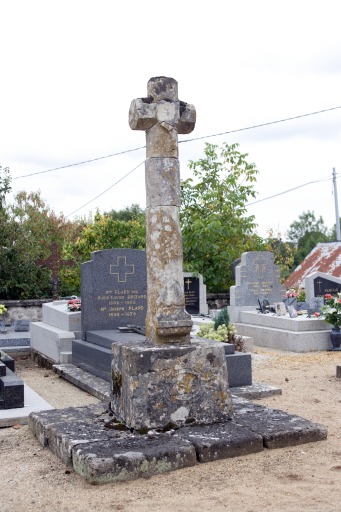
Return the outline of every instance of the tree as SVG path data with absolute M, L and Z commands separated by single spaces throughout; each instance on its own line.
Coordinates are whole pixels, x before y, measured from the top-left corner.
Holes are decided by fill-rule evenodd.
M 314 248 L 318 243 L 323 242 L 327 242 L 330 238 L 325 234 L 318 231 L 314 231 L 310 232 L 307 232 L 299 239 L 296 250 L 295 254 L 294 263 L 294 267 L 300 265 L 305 258 Z
M 294 243 L 284 241 L 282 234 L 278 232 L 276 234 L 271 228 L 268 232 L 268 236 L 265 241 L 266 245 L 265 249 L 274 253 L 274 263 L 280 267 L 280 279 L 283 283 L 290 274 L 294 266 L 295 248 Z
M 65 268 L 62 273 L 64 281 L 73 287 L 75 295 L 80 292 L 80 264 L 90 260 L 90 255 L 92 251 L 114 248 L 121 248 L 144 249 L 146 236 L 145 223 L 145 216 L 140 208 L 136 209 L 136 205 L 132 205 L 130 212 L 132 213 L 129 220 L 117 220 L 127 217 L 127 209 L 116 212 L 112 211 L 104 214 L 96 213 L 93 223 L 87 224 L 78 238 L 74 241 L 65 244 L 64 253 L 64 259 L 72 259 L 75 263 L 74 268 Z
M 9 205 L 6 209 L 5 215 L 0 215 L 0 219 L 3 245 L 0 254 L 0 297 L 7 299 L 20 299 L 50 297 L 52 292 L 51 281 L 51 271 L 46 267 L 37 264 L 38 260 L 44 260 L 50 256 L 52 244 L 56 244 L 60 254 L 66 240 L 76 236 L 81 228 L 81 224 L 67 221 L 62 215 L 58 216 L 49 208 L 41 197 L 39 191 L 28 193 L 23 191 L 16 194 L 13 204 Z M 61 283 L 62 288 L 68 293 L 65 284 Z
M 11 180 L 10 171 L 8 167 L 2 168 L 4 167 L 0 166 L 0 210 L 4 210 L 5 208 L 6 201 L 6 196 L 11 190 L 11 185 L 10 187 Z
M 314 213 L 315 212 L 308 211 L 303 213 L 299 216 L 299 220 L 292 223 L 290 225 L 288 233 L 288 239 L 295 244 L 295 251 L 293 269 L 297 266 L 301 264 L 304 259 L 319 242 L 326 242 L 329 240 L 329 236 L 327 228 L 324 224 L 324 219 L 320 216 L 317 220 Z
M 196 271 L 203 274 L 208 289 L 212 291 L 220 291 L 227 290 L 232 283 L 231 263 L 246 251 L 264 249 L 263 240 L 254 233 L 256 225 L 254 216 L 248 216 L 246 207 L 249 197 L 255 197 L 254 185 L 258 171 L 254 164 L 249 164 L 246 160 L 248 154 L 243 154 L 238 151 L 238 144 L 229 145 L 225 142 L 220 149 L 215 145 L 206 143 L 204 150 L 205 157 L 197 161 L 190 161 L 189 166 L 193 173 L 195 181 L 191 178 L 181 182 L 182 200 L 180 214 L 183 238 L 184 266 L 187 271 Z
M 298 245 L 299 240 L 308 232 L 318 232 L 327 235 L 327 228 L 321 215 L 317 220 L 313 211 L 308 211 L 303 213 L 299 216 L 299 220 L 294 222 L 290 224 L 288 234 L 288 240 Z
M 114 220 L 129 221 L 138 219 L 144 217 L 145 213 L 143 209 L 137 204 L 132 204 L 132 205 L 121 210 L 115 211 L 117 210 L 112 210 L 106 213 L 105 211 L 104 215 L 113 219 Z

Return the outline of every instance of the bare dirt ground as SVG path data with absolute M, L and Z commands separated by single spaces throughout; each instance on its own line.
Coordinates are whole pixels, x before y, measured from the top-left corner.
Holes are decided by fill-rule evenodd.
M 93 511 L 156 512 L 239 511 L 247 512 L 270 511 L 315 511 L 328 512 L 341 510 L 341 380 L 336 379 L 336 365 L 341 363 L 341 352 L 325 352 L 302 354 L 278 352 L 257 348 L 253 367 L 253 381 L 279 386 L 284 393 L 257 402 L 298 415 L 328 427 L 328 440 L 320 442 L 275 450 L 265 450 L 261 453 L 204 464 L 147 479 L 101 486 L 90 485 L 66 466 L 47 449 L 40 446 L 26 425 L 0 429 L 0 444 L 1 450 L 0 477 L 1 487 L 0 512 L 44 511 L 73 512 Z M 56 408 L 96 403 L 96 399 L 65 381 L 49 370 L 39 368 L 29 359 L 17 360 L 17 371 L 29 386 Z

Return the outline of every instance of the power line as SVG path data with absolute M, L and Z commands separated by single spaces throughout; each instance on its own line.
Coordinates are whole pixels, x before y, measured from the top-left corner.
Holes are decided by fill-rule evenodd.
M 94 201 L 98 198 L 104 194 L 120 182 L 133 172 L 144 163 L 145 160 L 143 160 L 143 161 L 117 181 L 105 190 L 89 201 L 85 204 L 78 208 L 76 210 L 65 216 L 65 218 L 67 218 L 74 214 L 85 207 L 89 204 Z
M 341 108 L 340 106 L 330 108 L 286 118 L 241 128 L 223 132 L 193 138 L 180 141 L 179 140 L 179 144 L 199 140 L 235 133 L 263 127 L 284 122 L 302 118 L 327 112 L 335 110 Z M 134 148 L 111 154 L 104 156 L 94 158 L 75 163 L 69 164 L 62 166 L 42 171 L 35 172 L 13 178 L 11 179 L 14 180 L 19 179 L 35 175 L 51 172 L 85 164 L 94 162 L 100 160 L 105 159 L 124 154 L 130 152 L 134 152 L 144 148 L 147 146 L 142 146 L 140 147 Z
M 104 156 L 98 157 L 91 159 L 58 167 L 42 171 L 32 173 L 12 178 L 12 180 L 23 178 L 31 176 L 50 172 L 65 169 L 71 167 L 85 164 L 104 159 L 124 154 L 129 152 L 133 152 L 139 150 L 139 149 L 143 149 L 147 146 L 141 146 L 141 147 L 130 149 L 115 153 Z
M 265 198 L 255 201 L 246 205 L 247 207 L 273 198 L 280 196 L 298 189 L 308 185 L 325 181 L 328 181 L 332 179 L 332 178 L 329 177 L 324 179 L 312 181 L 305 183 L 293 188 L 281 192 Z
M 272 121 L 260 124 L 233 130 L 228 131 L 204 136 L 188 139 L 180 142 L 188 142 L 207 138 L 219 136 L 234 133 L 253 129 L 271 125 L 279 123 L 293 120 L 314 115 L 318 114 L 323 113 L 341 108 L 340 106 L 330 108 L 318 111 L 295 116 L 274 121 Z

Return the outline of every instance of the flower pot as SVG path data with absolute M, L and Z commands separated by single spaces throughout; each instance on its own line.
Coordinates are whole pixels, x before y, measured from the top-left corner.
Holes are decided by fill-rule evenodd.
M 340 327 L 336 326 L 335 326 L 331 329 L 330 336 L 330 337 L 333 347 L 331 350 L 341 350 L 341 332 Z

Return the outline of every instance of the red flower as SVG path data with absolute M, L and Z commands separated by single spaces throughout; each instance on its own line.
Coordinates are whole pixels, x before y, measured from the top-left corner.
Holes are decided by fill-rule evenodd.
M 325 294 L 325 298 L 329 300 L 330 299 L 332 299 L 332 295 L 330 294 Z
M 319 317 L 320 316 L 319 312 L 315 312 L 314 315 L 315 317 Z

